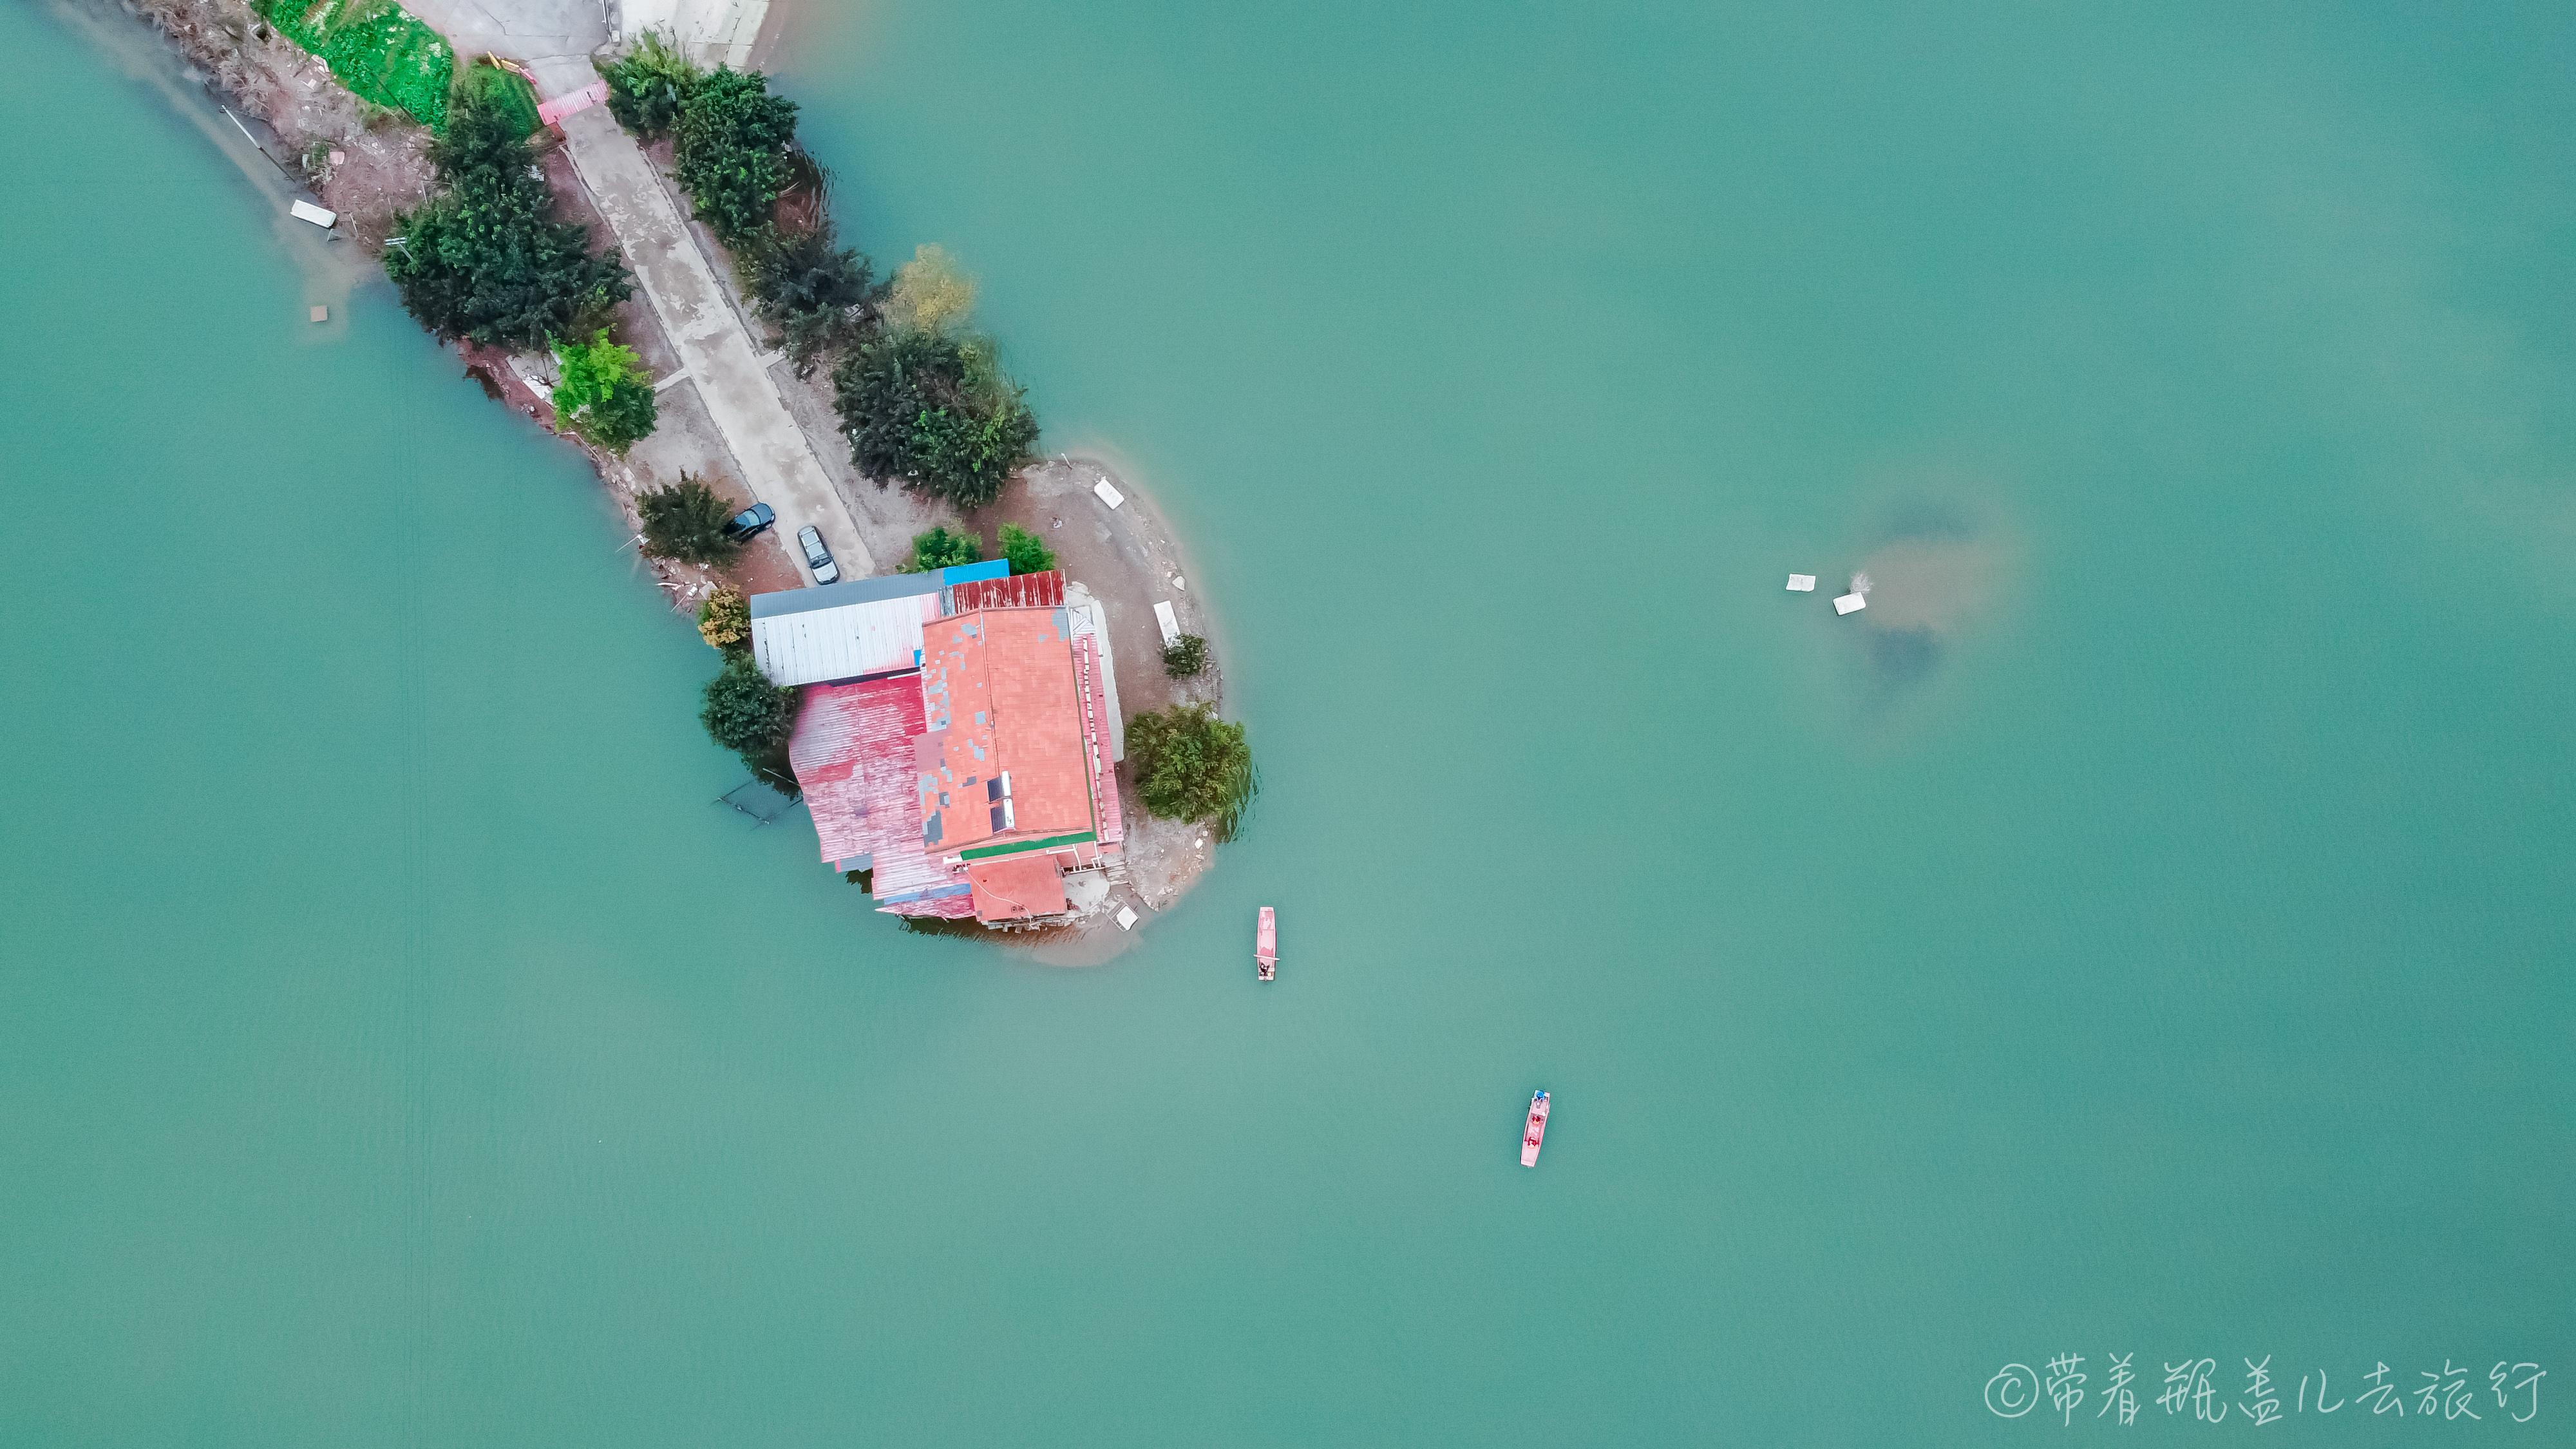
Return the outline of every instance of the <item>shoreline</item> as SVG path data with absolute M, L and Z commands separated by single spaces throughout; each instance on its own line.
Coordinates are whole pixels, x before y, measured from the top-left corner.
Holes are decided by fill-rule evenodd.
M 52 0 L 49 6 L 214 142 L 276 206 L 278 234 L 308 276 L 310 300 L 331 309 L 319 339 L 341 331 L 353 293 L 383 276 L 380 259 L 393 217 L 432 194 L 427 128 L 362 105 L 316 57 L 276 33 L 237 0 L 146 0 L 112 9 L 101 0 Z M 1016 468 L 993 503 L 964 513 L 911 487 L 858 474 L 838 425 L 828 368 L 769 367 L 768 380 L 849 513 L 857 552 L 884 565 L 909 556 L 911 536 L 939 524 L 973 529 L 993 549 L 1003 522 L 1023 527 L 1057 550 L 1067 576 L 1092 590 L 1108 612 L 1119 718 L 1184 702 L 1222 707 L 1222 653 L 1201 676 L 1176 681 L 1164 673 L 1154 603 L 1170 601 L 1186 632 L 1217 639 L 1214 613 L 1167 521 L 1113 447 L 1052 450 Z M 631 532 L 641 537 L 636 493 L 695 475 L 748 507 L 742 471 L 700 399 L 642 286 L 609 312 L 611 334 L 635 349 L 658 382 L 658 424 L 623 456 L 556 429 L 549 395 L 553 359 L 460 340 L 444 343 L 489 396 L 582 451 Z M 1053 965 L 1098 965 L 1131 949 L 1148 920 L 1175 905 L 1214 863 L 1214 827 L 1161 819 L 1145 810 L 1124 759 L 1117 768 L 1128 849 L 1127 878 L 1103 907 L 1073 923 L 1026 931 L 978 929 L 979 937 Z M 645 557 L 671 611 L 694 622 L 697 603 L 722 586 L 757 594 L 806 584 L 776 528 L 721 568 Z M 559 218 L 589 227 L 593 252 L 626 250 L 625 241 L 577 169 L 557 128 L 542 128 L 530 140 Z M 748 309 L 731 256 L 676 190 L 666 140 L 644 148 L 650 171 L 757 348 L 769 335 Z M 769 6 L 747 63 L 755 69 L 795 23 L 798 7 L 781 0 Z M 307 196 L 340 213 L 340 226 L 324 232 L 287 218 L 284 201 Z M 1090 490 L 1105 479 L 1125 500 L 1110 510 Z M 1113 917 L 1122 904 L 1137 908 L 1136 929 L 1119 929 Z M 460 66 L 479 53 L 458 49 Z

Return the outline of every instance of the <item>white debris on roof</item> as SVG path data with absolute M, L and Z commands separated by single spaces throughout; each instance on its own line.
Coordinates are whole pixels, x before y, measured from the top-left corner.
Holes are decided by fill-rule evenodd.
M 1800 592 L 1813 592 L 1816 587 L 1816 576 L 1811 574 L 1799 574 L 1793 573 L 1788 576 L 1787 591 Z
M 1866 608 L 1866 597 L 1859 593 L 1849 593 L 1835 598 L 1833 602 L 1838 615 L 1846 615 Z
M 336 212 L 301 200 L 291 202 L 290 211 L 292 216 L 326 229 L 332 228 L 336 222 Z
M 1112 510 L 1118 507 L 1124 502 L 1123 494 L 1104 478 L 1095 483 L 1093 490 Z

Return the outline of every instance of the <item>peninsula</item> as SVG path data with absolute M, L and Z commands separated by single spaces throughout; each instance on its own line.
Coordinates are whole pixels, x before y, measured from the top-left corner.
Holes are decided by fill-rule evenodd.
M 973 279 L 938 246 L 923 246 L 888 278 L 836 238 L 825 170 L 796 143 L 795 108 L 755 69 L 765 4 L 631 3 L 613 32 L 598 7 L 561 0 L 410 0 L 409 9 L 357 0 L 143 0 L 138 11 L 199 67 L 209 91 L 333 233 L 380 262 L 413 317 L 457 349 L 487 392 L 586 452 L 662 588 L 722 659 L 699 704 L 706 730 L 760 779 L 809 805 L 820 858 L 896 916 L 1090 940 L 1070 955 L 1105 958 L 1188 887 L 1239 825 L 1255 784 L 1242 726 L 1225 722 L 1205 591 L 1147 496 L 1098 460 L 1039 456 L 1039 425 L 972 318 Z

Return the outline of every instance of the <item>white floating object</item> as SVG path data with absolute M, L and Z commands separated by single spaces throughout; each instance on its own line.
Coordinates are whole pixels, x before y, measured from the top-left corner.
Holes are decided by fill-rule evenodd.
M 1177 644 L 1182 636 L 1171 601 L 1159 601 L 1154 606 L 1154 611 L 1166 648 Z
M 1124 502 L 1123 494 L 1105 479 L 1095 482 L 1093 490 L 1112 510 L 1118 507 Z
M 1131 930 L 1139 918 L 1136 912 L 1130 907 L 1122 906 L 1115 918 L 1118 925 L 1122 931 Z
M 326 229 L 332 228 L 336 222 L 335 212 L 301 200 L 291 202 L 290 211 L 292 216 Z
M 1859 593 L 1850 593 L 1834 598 L 1833 603 L 1838 615 L 1846 615 L 1866 608 L 1866 597 Z
M 1809 574 L 1793 574 L 1788 575 L 1787 591 L 1798 592 L 1813 592 L 1816 587 L 1816 576 Z

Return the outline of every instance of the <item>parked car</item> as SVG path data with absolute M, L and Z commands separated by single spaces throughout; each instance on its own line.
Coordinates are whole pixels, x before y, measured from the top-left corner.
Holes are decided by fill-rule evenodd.
M 733 517 L 723 530 L 724 536 L 737 540 L 746 540 L 772 527 L 775 521 L 774 510 L 764 502 L 756 504 Z
M 807 564 L 817 584 L 829 584 L 839 581 L 840 573 L 816 526 L 806 525 L 799 529 L 797 536 Z

